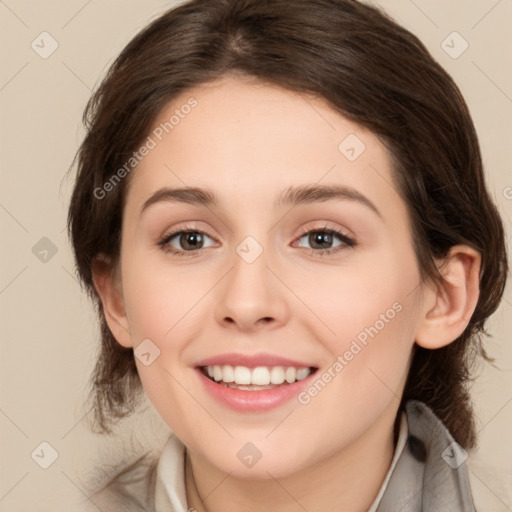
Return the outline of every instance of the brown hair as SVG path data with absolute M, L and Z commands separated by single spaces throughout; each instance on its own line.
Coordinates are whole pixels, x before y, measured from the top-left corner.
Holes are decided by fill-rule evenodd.
M 92 380 L 92 395 L 96 424 L 101 431 L 108 432 L 112 421 L 132 411 L 141 388 L 132 351 L 119 345 L 109 330 L 92 279 L 92 262 L 100 252 L 112 257 L 115 266 L 119 258 L 122 211 L 130 174 L 100 199 L 95 194 L 129 158 L 146 137 L 156 116 L 178 93 L 233 72 L 322 98 L 336 111 L 376 133 L 389 150 L 395 165 L 395 184 L 408 207 L 419 266 L 424 279 L 441 279 L 433 259 L 444 257 L 452 246 L 463 242 L 482 254 L 481 287 L 477 306 L 464 333 L 450 345 L 433 351 L 416 346 L 401 406 L 409 399 L 421 400 L 433 409 L 462 447 L 470 448 L 476 445 L 475 427 L 468 387 L 476 355 L 488 359 L 481 341 L 485 321 L 496 310 L 503 295 L 508 267 L 502 222 L 485 186 L 478 140 L 466 103 L 455 83 L 417 38 L 378 9 L 355 0 L 191 0 L 161 15 L 133 38 L 112 65 L 88 103 L 83 116 L 88 133 L 77 153 L 78 171 L 67 220 L 80 280 L 96 305 L 101 324 L 101 351 Z

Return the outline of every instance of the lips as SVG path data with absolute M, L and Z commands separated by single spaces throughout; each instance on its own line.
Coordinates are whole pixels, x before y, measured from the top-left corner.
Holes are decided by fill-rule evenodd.
M 231 353 L 211 357 L 197 362 L 195 369 L 205 391 L 219 403 L 239 412 L 261 412 L 272 409 L 289 401 L 310 383 L 318 367 L 313 366 L 309 363 L 272 354 L 258 354 L 252 355 Z M 274 382 L 280 382 L 280 384 L 274 384 L 268 381 L 270 376 Z
M 263 366 L 278 366 L 302 368 L 317 368 L 311 362 L 301 361 L 292 359 L 274 354 L 265 353 L 253 354 L 252 355 L 246 354 L 228 353 L 218 355 L 204 359 L 195 363 L 194 367 L 219 366 L 227 365 L 232 366 L 242 366 L 252 368 Z

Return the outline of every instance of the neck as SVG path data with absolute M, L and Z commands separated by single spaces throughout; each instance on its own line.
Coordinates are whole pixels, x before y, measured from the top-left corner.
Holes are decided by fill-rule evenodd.
M 186 450 L 185 469 L 185 478 L 188 508 L 200 512 L 237 512 L 241 510 L 248 512 L 268 512 L 270 505 L 272 509 L 282 512 L 295 512 L 301 508 L 310 512 L 323 512 L 327 510 L 346 510 L 352 512 L 366 512 L 377 495 L 392 461 L 395 444 L 394 430 L 396 409 L 392 407 L 394 415 L 386 414 L 369 429 L 350 445 L 309 467 L 278 479 L 252 480 L 236 478 L 219 470 L 214 466 L 206 464 L 204 459 Z

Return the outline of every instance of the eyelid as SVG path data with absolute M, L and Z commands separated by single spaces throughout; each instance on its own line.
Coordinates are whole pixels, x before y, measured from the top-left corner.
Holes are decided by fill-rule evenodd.
M 300 228 L 300 232 L 299 237 L 301 237 L 305 234 L 312 232 L 321 231 L 331 231 L 336 232 L 348 239 L 355 240 L 355 235 L 345 228 L 343 228 L 333 225 L 326 223 L 322 224 L 324 225 L 318 226 L 313 226 L 307 225 Z

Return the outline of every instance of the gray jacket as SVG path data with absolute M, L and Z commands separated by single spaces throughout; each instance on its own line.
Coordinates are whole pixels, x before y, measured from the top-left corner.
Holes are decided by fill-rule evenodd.
M 406 446 L 395 467 L 381 502 L 378 507 L 378 512 L 433 512 L 437 511 L 450 512 L 475 512 L 466 464 L 467 453 L 455 441 L 440 419 L 424 403 L 417 401 L 409 401 L 406 405 L 408 425 L 408 437 Z

